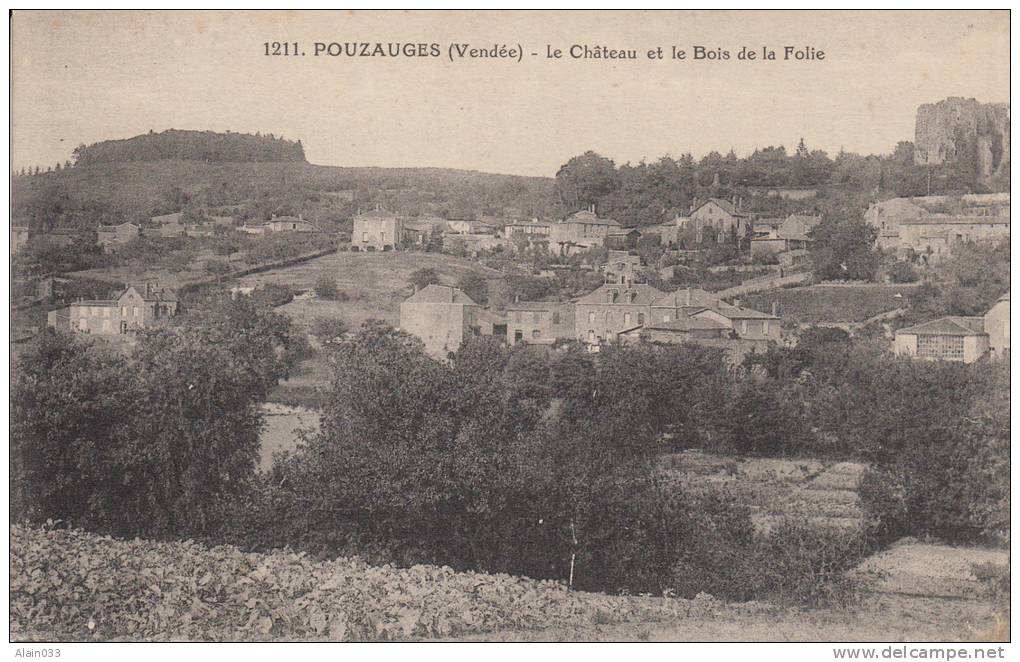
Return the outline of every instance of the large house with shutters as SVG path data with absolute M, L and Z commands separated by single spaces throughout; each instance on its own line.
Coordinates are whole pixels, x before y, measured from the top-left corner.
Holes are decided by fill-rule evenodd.
M 162 289 L 152 284 L 147 284 L 142 290 L 128 284 L 124 290 L 112 293 L 109 299 L 81 300 L 49 312 L 47 321 L 49 326 L 57 330 L 108 336 L 126 334 L 161 324 L 177 314 L 178 300 L 173 290 Z
M 351 250 L 374 250 L 383 251 L 396 249 L 400 244 L 403 238 L 403 219 L 395 213 L 381 208 L 357 214 L 353 220 L 353 230 L 351 238 Z
M 689 247 L 701 244 L 709 238 L 723 244 L 732 236 L 742 237 L 751 231 L 752 217 L 749 213 L 741 211 L 736 204 L 726 200 L 717 198 L 710 198 L 704 202 L 696 205 L 687 218 L 677 218 L 678 230 L 678 241 Z
M 650 313 L 650 307 L 653 302 L 663 297 L 664 293 L 647 284 L 641 283 L 607 283 L 575 302 L 575 338 L 591 345 L 595 345 L 616 340 L 620 334 L 645 324 Z
M 549 251 L 554 254 L 566 256 L 604 246 L 607 238 L 611 232 L 619 230 L 620 224 L 614 220 L 598 216 L 593 208 L 572 213 L 561 220 L 549 225 L 548 240 Z

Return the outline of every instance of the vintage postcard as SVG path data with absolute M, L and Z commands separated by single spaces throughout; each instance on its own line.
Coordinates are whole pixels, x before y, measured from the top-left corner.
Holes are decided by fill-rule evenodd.
M 101 642 L 830 642 L 811 658 L 1005 658 L 1010 636 L 1010 11 L 13 11 L 11 15 L 9 650 L 15 658 L 138 655 Z M 170 649 L 180 655 L 216 657 L 216 648 Z M 808 655 L 805 647 L 784 646 L 782 660 Z

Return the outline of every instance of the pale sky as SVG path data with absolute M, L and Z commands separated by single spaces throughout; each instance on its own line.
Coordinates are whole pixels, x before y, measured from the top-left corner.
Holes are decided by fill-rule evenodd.
M 773 143 L 793 148 L 802 136 L 810 148 L 888 154 L 899 140 L 913 140 L 916 106 L 951 96 L 973 97 L 983 102 L 1009 102 L 1009 12 L 241 12 L 15 12 L 12 23 L 12 166 L 48 165 L 67 159 L 75 145 L 173 128 L 274 134 L 302 140 L 309 162 L 325 166 L 452 167 L 502 173 L 551 176 L 568 159 L 590 148 L 621 163 L 733 149 L 741 156 Z M 441 58 L 313 57 L 313 42 L 420 42 L 440 44 Z M 447 59 L 450 42 L 482 47 L 502 44 L 524 47 L 524 61 Z M 638 50 L 638 61 L 573 60 L 565 53 L 573 44 Z M 729 61 L 669 60 L 671 46 L 692 52 L 695 45 L 729 50 Z M 826 52 L 824 61 L 781 61 L 784 46 L 811 46 Z M 264 41 L 297 41 L 307 56 L 265 57 Z M 740 47 L 774 47 L 780 59 L 773 62 L 736 60 Z M 547 45 L 565 52 L 562 60 L 545 59 Z M 662 46 L 666 60 L 648 60 L 645 53 Z

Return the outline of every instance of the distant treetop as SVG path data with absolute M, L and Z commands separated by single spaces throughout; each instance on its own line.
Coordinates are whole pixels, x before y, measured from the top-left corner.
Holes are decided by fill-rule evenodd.
M 80 145 L 72 152 L 75 166 L 85 166 L 95 164 L 134 161 L 154 161 L 175 159 L 214 162 L 307 162 L 300 140 L 290 141 L 267 134 L 220 133 L 209 131 L 188 131 L 171 129 L 160 133 L 153 132 L 127 139 L 105 141 L 88 145 Z

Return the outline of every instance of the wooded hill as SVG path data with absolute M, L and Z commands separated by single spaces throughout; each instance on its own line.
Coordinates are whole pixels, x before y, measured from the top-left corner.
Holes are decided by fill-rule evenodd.
M 73 159 L 76 166 L 135 161 L 153 161 L 173 159 L 215 162 L 306 162 L 302 141 L 289 141 L 270 134 L 265 136 L 230 132 L 220 133 L 209 131 L 187 131 L 170 129 L 159 133 L 152 132 L 124 140 L 110 140 L 88 145 L 81 145 L 74 150 Z

